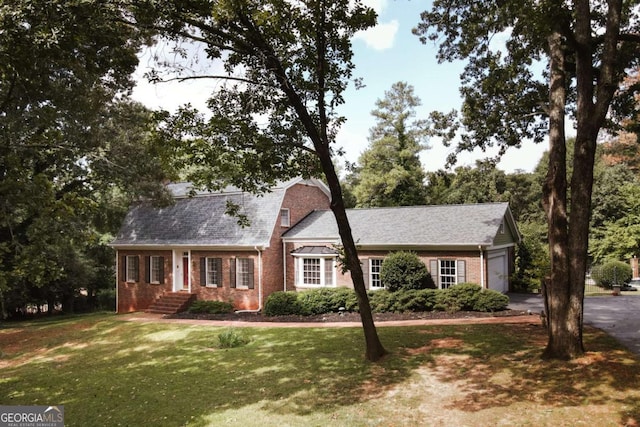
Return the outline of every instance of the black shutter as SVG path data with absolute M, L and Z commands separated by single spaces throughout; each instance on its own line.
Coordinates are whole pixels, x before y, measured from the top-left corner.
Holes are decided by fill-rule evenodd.
M 230 266 L 230 287 L 235 289 L 236 285 L 236 258 L 232 258 L 229 260 Z
M 254 289 L 254 263 L 253 259 L 249 258 L 248 261 L 249 266 L 248 267 L 249 280 L 248 281 L 248 288 L 250 289 Z
M 164 271 L 165 267 L 164 262 L 164 257 L 159 257 L 160 270 L 159 273 L 159 282 L 162 284 L 164 284 Z
M 430 260 L 430 273 L 435 285 L 436 285 L 436 288 L 440 289 L 440 284 L 438 272 L 438 261 L 436 260 Z
M 125 282 L 127 281 L 126 273 L 127 271 L 127 257 L 125 256 L 121 256 L 120 275 L 121 273 L 120 281 Z
M 150 283 L 151 281 L 151 268 L 152 270 L 151 261 L 151 257 L 149 256 L 145 256 L 145 269 L 146 267 L 145 274 L 145 279 L 146 283 Z
M 206 270 L 206 258 L 201 256 L 200 261 L 200 285 L 202 286 L 206 286 L 207 273 Z
M 137 257 L 134 257 L 134 270 L 135 268 L 134 276 L 134 280 L 135 282 L 139 282 L 140 278 L 139 271 L 139 256 L 135 256 Z

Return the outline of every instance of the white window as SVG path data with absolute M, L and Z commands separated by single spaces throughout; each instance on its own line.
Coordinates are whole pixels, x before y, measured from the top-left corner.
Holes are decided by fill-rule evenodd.
M 370 289 L 374 290 L 375 289 L 382 289 L 383 287 L 381 280 L 381 276 L 380 276 L 383 260 L 384 259 L 378 258 L 369 259 L 369 281 Z
M 125 262 L 126 282 L 137 282 L 139 279 L 139 260 L 138 256 L 125 256 Z
M 281 209 L 280 212 L 280 225 L 283 227 L 289 227 L 290 225 L 290 210 L 288 209 Z
M 296 279 L 296 286 L 305 287 L 335 287 L 335 257 L 295 257 Z
M 221 282 L 221 258 L 206 258 L 206 286 L 219 286 Z
M 150 283 L 156 283 L 156 284 L 160 283 L 163 275 L 162 272 L 163 265 L 162 264 L 162 260 L 160 256 L 150 256 L 150 263 L 149 267 L 150 275 Z
M 250 259 L 246 258 L 236 258 L 236 287 L 243 288 L 253 288 L 252 278 L 253 279 L 252 263 Z
M 440 289 L 446 289 L 456 284 L 457 280 L 456 261 L 454 260 L 440 260 Z

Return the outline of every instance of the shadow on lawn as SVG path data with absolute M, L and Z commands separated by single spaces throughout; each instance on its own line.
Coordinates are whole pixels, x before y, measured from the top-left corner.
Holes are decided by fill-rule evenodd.
M 483 342 L 467 340 L 456 345 L 438 349 L 428 346 L 423 350 L 431 356 L 431 365 L 441 381 L 458 382 L 465 395 L 462 399 L 451 401 L 447 408 L 473 412 L 496 407 L 507 407 L 519 402 L 534 402 L 540 405 L 556 407 L 577 407 L 591 405 L 615 405 L 625 409 L 619 412 L 619 425 L 638 425 L 640 421 L 640 393 L 636 385 L 640 383 L 640 365 L 637 358 L 621 347 L 613 338 L 594 328 L 585 328 L 584 334 L 586 353 L 583 357 L 569 362 L 540 360 L 541 349 L 546 345 L 546 331 L 540 325 L 492 325 L 493 334 L 479 334 L 490 339 Z M 522 348 L 512 353 L 495 349 Z
M 640 378 L 638 363 L 622 350 L 608 351 L 612 347 L 617 348 L 605 334 L 591 329 L 586 332 L 587 347 L 592 351 L 586 358 L 570 363 L 542 362 L 539 357 L 545 338 L 544 329 L 530 325 L 492 325 L 394 328 L 379 328 L 379 335 L 391 355 L 377 365 L 364 361 L 364 339 L 359 328 L 294 329 L 284 328 L 258 328 L 234 329 L 252 340 L 246 346 L 229 349 L 217 348 L 217 336 L 224 328 L 182 325 L 128 323 L 106 316 L 90 320 L 65 323 L 44 342 L 25 341 L 19 357 L 22 363 L 0 369 L 0 404 L 64 404 L 68 425 L 150 425 L 206 425 L 213 416 L 250 409 L 280 417 L 328 414 L 341 408 L 379 398 L 409 379 L 418 368 L 428 365 L 442 382 L 458 382 L 466 397 L 449 403 L 451 407 L 471 412 L 527 401 L 559 406 L 597 404 L 615 401 L 629 408 L 628 413 L 620 413 L 621 422 L 639 417 L 639 395 L 636 389 Z M 7 335 L 0 334 L 0 344 L 7 344 Z M 9 362 L 14 356 L 8 354 L 2 358 Z M 28 339 L 26 327 L 20 339 Z

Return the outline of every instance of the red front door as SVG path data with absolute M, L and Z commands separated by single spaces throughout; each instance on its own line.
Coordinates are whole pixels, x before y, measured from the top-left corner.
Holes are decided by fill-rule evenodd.
M 183 290 L 188 290 L 189 286 L 189 258 L 187 257 L 183 257 L 183 263 L 182 261 L 183 267 Z

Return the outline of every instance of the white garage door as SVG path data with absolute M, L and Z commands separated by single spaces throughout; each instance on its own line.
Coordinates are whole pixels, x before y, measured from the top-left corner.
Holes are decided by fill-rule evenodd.
M 495 254 L 490 254 L 488 260 L 488 288 L 504 293 L 508 292 L 508 281 L 507 258 L 505 253 L 499 253 Z

